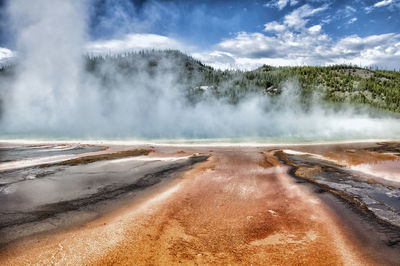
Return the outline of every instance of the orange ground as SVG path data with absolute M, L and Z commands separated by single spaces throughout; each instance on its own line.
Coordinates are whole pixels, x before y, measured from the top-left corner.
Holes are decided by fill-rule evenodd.
M 358 148 L 354 148 L 354 144 L 350 144 L 346 145 L 345 144 L 339 145 L 324 145 L 306 146 L 295 148 L 300 151 L 317 154 L 336 161 L 339 164 L 347 166 L 368 163 L 375 163 L 380 161 L 397 159 L 397 156 L 387 153 L 383 153 L 373 152 L 363 149 L 362 147 Z M 362 146 L 362 144 L 359 145 Z
M 272 159 L 265 160 L 265 155 L 254 148 L 242 148 L 238 149 L 218 148 L 212 152 L 213 156 L 206 162 L 197 165 L 171 184 L 146 199 L 78 228 L 64 230 L 57 233 L 33 237 L 10 245 L 0 253 L 0 265 L 24 265 L 28 263 L 49 264 L 96 264 L 100 265 L 121 264 L 149 265 L 191 264 L 215 264 L 310 265 L 314 264 L 333 265 L 367 265 L 372 263 L 368 259 L 344 230 L 338 218 L 316 197 L 297 184 L 285 174 L 285 169 L 274 166 L 277 162 Z M 168 148 L 163 148 L 161 152 L 155 152 L 151 156 L 163 155 Z M 175 154 L 183 148 L 170 151 Z

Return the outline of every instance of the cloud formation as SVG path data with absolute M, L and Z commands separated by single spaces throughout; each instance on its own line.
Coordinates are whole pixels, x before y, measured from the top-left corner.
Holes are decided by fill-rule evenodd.
M 292 65 L 319 65 L 342 64 L 354 64 L 364 66 L 377 66 L 381 68 L 392 69 L 398 69 L 400 57 L 400 34 L 393 33 L 369 36 L 364 38 L 354 35 L 343 38 L 335 42 L 327 35 L 320 32 L 320 25 L 310 27 L 307 31 L 298 34 L 288 31 L 282 32 L 271 37 L 261 33 L 240 33 L 234 38 L 225 40 L 215 46 L 216 50 L 207 54 L 194 54 L 200 59 L 216 67 L 223 68 L 230 68 L 253 69 L 263 64 L 268 64 L 277 66 Z M 219 62 L 222 54 L 226 56 Z
M 348 24 L 351 24 L 357 21 L 359 19 L 355 17 L 351 19 L 348 21 Z
M 90 0 L 99 5 L 104 5 L 97 17 L 98 26 L 96 28 L 106 32 L 110 30 L 114 33 L 112 38 L 96 39 L 86 43 L 86 51 L 91 54 L 112 53 L 152 49 L 177 49 L 190 54 L 207 64 L 224 69 L 228 68 L 253 69 L 263 64 L 280 65 L 323 65 L 349 63 L 364 66 L 375 66 L 392 69 L 399 69 L 399 33 L 391 33 L 368 35 L 359 35 L 355 34 L 338 37 L 327 31 L 332 21 L 342 20 L 345 27 L 349 27 L 353 24 L 361 25 L 363 18 L 355 16 L 356 9 L 347 3 L 337 10 L 331 16 L 330 11 L 333 4 L 327 4 L 327 1 L 312 1 L 300 6 L 301 2 L 292 0 L 279 0 L 268 2 L 268 7 L 289 10 L 284 17 L 265 23 L 262 31 L 247 31 L 233 32 L 230 36 L 215 42 L 210 46 L 204 46 L 200 44 L 188 44 L 181 37 L 178 41 L 175 35 L 148 33 L 153 24 L 160 24 L 160 15 L 175 18 L 166 24 L 171 25 L 179 20 L 180 15 L 173 12 L 180 10 L 176 4 L 159 3 L 155 1 L 146 2 L 140 9 L 129 1 L 122 0 L 113 6 L 113 1 Z M 391 7 L 400 3 L 396 0 L 390 1 L 386 0 L 373 3 L 372 8 Z M 12 57 L 15 53 L 3 47 L 0 51 L 0 62 Z M 202 13 L 192 21 L 204 21 L 204 14 Z M 142 20 L 143 14 L 147 14 L 147 19 Z M 224 24 L 221 20 L 216 24 Z
M 276 0 L 269 3 L 265 4 L 265 6 L 270 7 L 275 7 L 281 10 L 287 6 L 289 6 L 287 5 L 293 6 L 297 5 L 299 1 L 297 0 Z
M 325 4 L 317 8 L 313 8 L 306 4 L 289 13 L 280 21 L 272 21 L 265 24 L 264 33 L 258 32 L 253 33 L 245 32 L 239 32 L 232 38 L 223 40 L 214 46 L 214 50 L 208 54 L 200 53 L 194 56 L 218 68 L 232 68 L 253 69 L 263 64 L 278 65 L 311 65 L 352 64 L 364 66 L 376 66 L 389 69 L 399 68 L 400 54 L 400 34 L 392 33 L 373 35 L 362 37 L 351 35 L 335 40 L 323 31 L 323 24 L 309 25 L 310 17 L 326 10 L 329 6 Z M 349 24 L 356 22 L 357 18 L 348 19 Z
M 137 51 L 151 49 L 161 49 L 159 50 L 171 49 L 186 50 L 187 48 L 181 43 L 175 39 L 164 36 L 153 34 L 128 34 L 121 39 L 98 41 L 93 41 L 86 45 L 86 48 L 89 54 L 109 54 L 120 53 L 132 51 Z
M 0 46 L 0 64 L 4 64 L 6 63 L 15 56 L 15 53 L 9 49 L 5 48 L 1 48 Z
M 300 7 L 301 8 L 296 9 L 284 17 L 284 24 L 288 26 L 290 28 L 299 31 L 305 27 L 309 20 L 307 18 L 325 10 L 328 8 L 328 5 L 326 4 L 322 6 L 317 8 L 312 8 L 310 5 L 306 4 Z
M 393 1 L 391 0 L 385 0 L 378 2 L 373 5 L 375 7 L 381 7 L 390 5 Z
M 365 8 L 365 11 L 368 13 L 372 12 L 374 9 L 378 8 L 382 8 L 384 7 L 392 9 L 400 9 L 400 1 L 398 0 L 381 0 L 383 1 L 379 1 L 372 5 Z

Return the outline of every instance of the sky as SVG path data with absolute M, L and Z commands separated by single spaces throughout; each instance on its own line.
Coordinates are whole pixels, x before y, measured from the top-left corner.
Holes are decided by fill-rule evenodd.
M 359 0 L 337 1 L 315 0 L 304 1 L 298 0 L 244 1 L 232 0 L 202 0 L 196 1 L 174 0 L 86 0 L 85 13 L 86 28 L 85 45 L 86 51 L 91 54 L 114 53 L 145 49 L 178 49 L 214 67 L 222 69 L 253 69 L 263 64 L 279 66 L 288 65 L 315 65 L 350 64 L 400 70 L 400 0 Z M 7 17 L 7 0 L 0 0 L 0 60 L 5 61 L 17 54 L 17 49 L 13 39 L 13 28 Z M 26 0 L 28 5 L 35 2 Z

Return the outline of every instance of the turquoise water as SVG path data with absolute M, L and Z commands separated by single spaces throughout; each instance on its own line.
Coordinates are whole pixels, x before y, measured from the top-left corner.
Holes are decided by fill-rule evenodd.
M 85 142 L 103 143 L 130 144 L 142 144 L 189 145 L 226 145 L 230 144 L 234 145 L 269 144 L 278 144 L 325 143 L 348 142 L 391 141 L 400 140 L 400 138 L 367 138 L 363 137 L 357 138 L 336 137 L 326 138 L 321 138 L 287 137 L 252 137 L 230 138 L 149 138 L 76 138 L 54 137 L 41 137 L 33 136 L 29 137 L 23 136 L 0 136 L 0 146 L 2 142 L 33 142 L 31 143 L 40 142 Z

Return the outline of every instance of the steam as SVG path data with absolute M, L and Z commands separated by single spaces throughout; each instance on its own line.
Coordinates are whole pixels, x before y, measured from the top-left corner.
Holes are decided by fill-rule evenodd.
M 324 139 L 363 138 L 394 138 L 400 133 L 400 122 L 393 118 L 373 118 L 366 114 L 361 114 L 349 107 L 337 112 L 318 103 L 318 98 L 310 110 L 304 111 L 298 102 L 299 86 L 294 82 L 287 82 L 278 98 L 255 96 L 247 98 L 235 106 L 210 96 L 195 104 L 188 104 L 179 81 L 179 75 L 173 71 L 173 66 L 178 63 L 172 59 L 162 59 L 154 73 L 142 70 L 130 75 L 123 75 L 120 69 L 111 64 L 101 65 L 100 73 L 108 73 L 114 80 L 109 84 L 104 84 L 104 80 L 85 71 L 83 57 L 86 40 L 86 15 L 87 7 L 84 1 L 64 0 L 37 0 L 34 5 L 27 5 L 25 0 L 13 0 L 8 2 L 8 10 L 17 41 L 19 62 L 16 75 L 2 97 L 4 104 L 3 116 L 0 122 L 0 136 L 10 137 L 117 138 L 214 138 L 267 137 L 284 139 L 301 138 L 320 140 Z M 145 58 L 134 63 L 144 68 L 149 63 Z
M 80 103 L 80 76 L 82 72 L 82 55 L 83 51 L 85 27 L 82 1 L 40 0 L 31 5 L 24 0 L 14 0 L 8 2 L 8 11 L 13 29 L 16 33 L 16 38 L 18 53 L 20 59 L 15 80 L 11 86 L 11 98 L 6 102 L 4 128 L 19 132 L 27 132 L 32 129 L 39 128 L 43 129 L 61 126 L 60 122 L 67 126 L 78 113 L 76 108 Z

